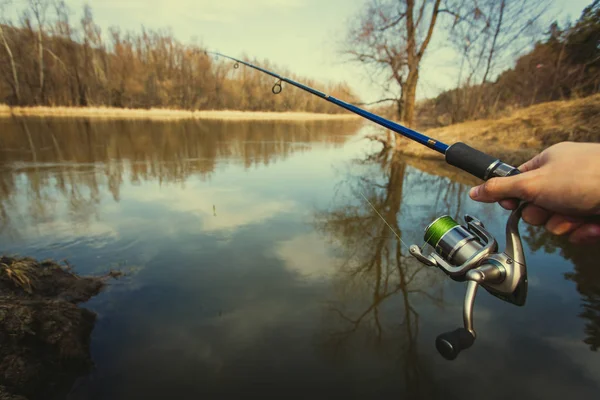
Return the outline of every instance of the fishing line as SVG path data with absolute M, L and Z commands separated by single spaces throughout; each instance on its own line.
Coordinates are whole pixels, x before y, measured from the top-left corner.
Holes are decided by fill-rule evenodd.
M 361 195 L 367 202 L 377 214 L 400 241 L 402 245 L 403 245 L 408 249 L 410 250 L 409 246 L 404 243 L 400 236 L 391 226 L 378 211 L 374 206 L 366 197 L 361 191 L 360 193 Z
M 456 281 L 468 281 L 463 307 L 463 327 L 440 335 L 436 339 L 436 348 L 445 359 L 454 360 L 460 351 L 472 347 L 476 336 L 473 326 L 473 312 L 476 294 L 479 286 L 483 287 L 491 294 L 502 300 L 518 306 L 523 306 L 526 300 L 528 287 L 526 262 L 518 227 L 522 209 L 528 204 L 522 201 L 518 208 L 511 213 L 506 226 L 506 248 L 503 253 L 498 252 L 497 241 L 476 218 L 465 215 L 466 226 L 460 225 L 447 215 L 439 218 L 428 226 L 424 241 L 434 247 L 436 252 L 427 255 L 416 245 L 409 247 L 364 194 L 360 194 L 414 258 L 426 266 L 436 266 Z M 214 52 L 209 53 L 234 61 L 236 70 L 242 64 L 278 79 L 272 89 L 273 94 L 280 94 L 284 82 L 360 116 L 444 155 L 447 163 L 485 181 L 495 177 L 500 178 L 520 174 L 518 169 L 501 161 L 496 157 L 489 155 L 460 142 L 449 145 L 404 126 L 288 78 L 245 61 Z

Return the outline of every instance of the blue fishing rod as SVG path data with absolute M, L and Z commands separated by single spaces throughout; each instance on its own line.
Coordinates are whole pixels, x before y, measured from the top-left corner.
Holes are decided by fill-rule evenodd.
M 273 87 L 272 92 L 278 95 L 282 90 L 282 82 L 292 85 L 369 120 L 400 135 L 430 148 L 444 155 L 447 163 L 463 170 L 481 179 L 486 180 L 495 177 L 503 177 L 519 174 L 518 169 L 501 161 L 497 158 L 489 155 L 460 142 L 449 145 L 375 114 L 295 81 L 268 70 L 239 59 L 216 52 L 205 52 L 235 61 L 234 68 L 239 68 L 239 63 L 271 76 L 278 80 Z
M 473 324 L 473 312 L 476 293 L 480 286 L 497 298 L 518 306 L 523 306 L 526 300 L 528 285 L 526 263 L 521 240 L 518 229 L 518 223 L 525 203 L 521 203 L 511 214 L 506 225 L 506 247 L 503 253 L 499 251 L 497 241 L 478 219 L 468 215 L 464 217 L 465 225 L 461 225 L 448 215 L 440 216 L 425 228 L 424 241 L 435 250 L 428 255 L 423 254 L 421 247 L 416 245 L 409 246 L 409 253 L 423 264 L 438 268 L 455 281 L 468 283 L 463 305 L 463 327 L 439 335 L 436 339 L 436 348 L 443 357 L 449 360 L 455 359 L 461 351 L 472 346 L 476 336 Z M 283 81 L 321 98 L 445 155 L 446 162 L 484 180 L 518 174 L 518 169 L 461 142 L 448 145 L 394 122 L 290 79 L 242 60 L 215 52 L 209 53 L 232 60 L 236 69 L 242 64 L 278 79 L 271 91 L 278 95 L 282 90 Z M 369 201 L 369 203 L 387 225 L 387 222 Z

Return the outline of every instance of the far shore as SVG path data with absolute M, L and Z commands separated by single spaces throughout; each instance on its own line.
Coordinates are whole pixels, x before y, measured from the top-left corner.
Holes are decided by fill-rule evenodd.
M 194 111 L 188 110 L 164 109 L 137 109 L 102 107 L 47 107 L 43 106 L 25 107 L 10 107 L 6 105 L 0 105 L 0 118 L 13 116 L 50 117 L 75 117 L 109 119 L 137 119 L 170 120 L 198 119 L 213 120 L 270 120 L 293 121 L 318 120 L 346 120 L 360 117 L 351 113 L 335 114 L 300 112 L 274 112 L 252 111 L 222 110 L 198 110 Z

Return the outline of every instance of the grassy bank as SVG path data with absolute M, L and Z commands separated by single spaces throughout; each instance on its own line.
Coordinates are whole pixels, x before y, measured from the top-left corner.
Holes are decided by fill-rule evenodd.
M 461 141 L 481 150 L 499 157 L 510 163 L 519 164 L 536 154 L 545 148 L 562 141 L 600 141 L 600 95 L 597 95 L 577 100 L 549 102 L 518 110 L 505 117 L 492 120 L 478 120 L 429 130 L 424 133 L 447 144 Z M 432 158 L 442 158 L 439 154 L 425 147 L 407 140 L 398 140 L 396 149 L 402 153 L 413 156 Z
M 199 111 L 164 109 L 135 109 L 100 107 L 10 107 L 6 105 L 0 105 L 0 117 L 20 116 L 43 117 L 74 117 L 114 119 L 135 119 L 168 120 L 198 119 L 217 120 L 271 120 L 294 121 L 317 120 L 342 120 L 360 117 L 349 113 L 335 114 L 297 112 L 261 112 L 226 110 L 207 110 Z

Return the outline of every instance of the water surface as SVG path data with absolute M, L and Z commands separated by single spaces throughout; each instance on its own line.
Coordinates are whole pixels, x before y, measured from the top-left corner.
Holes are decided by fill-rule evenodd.
M 540 399 L 595 398 L 600 391 L 600 270 L 597 264 L 598 249 L 571 248 L 541 232 L 521 225 L 529 268 L 530 291 L 525 308 L 502 303 L 481 290 L 475 307 L 476 344 L 452 363 L 441 358 L 433 347 L 437 334 L 460 326 L 464 284 L 450 281 L 441 272 L 418 264 L 363 197 L 367 198 L 408 244 L 422 243 L 423 228 L 439 215 L 450 214 L 459 220 L 466 213 L 479 217 L 504 246 L 504 226 L 508 213 L 497 206 L 473 203 L 466 194 L 474 181 L 447 166 L 379 152 L 380 148 L 362 137 L 371 129 L 356 122 L 283 123 L 251 122 L 143 122 L 29 119 L 0 121 L 0 235 L 1 251 L 43 258 L 68 259 L 81 274 L 102 274 L 114 267 L 131 273 L 84 305 L 99 314 L 91 341 L 94 372 L 78 381 L 67 399 L 212 398 L 260 396 L 283 398 L 347 398 Z

